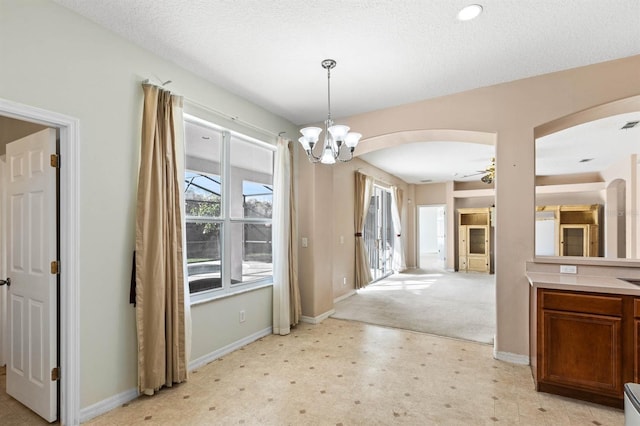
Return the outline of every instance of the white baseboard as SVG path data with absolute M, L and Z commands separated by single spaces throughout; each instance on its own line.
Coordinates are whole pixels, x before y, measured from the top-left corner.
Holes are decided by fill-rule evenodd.
M 80 422 L 83 423 L 118 407 L 137 398 L 139 394 L 136 388 L 134 388 L 101 401 L 85 408 L 81 409 L 80 414 Z M 272 326 L 262 330 L 197 359 L 190 362 L 188 367 L 190 372 L 214 360 L 230 353 L 265 336 L 272 334 Z
M 226 355 L 263 337 L 272 334 L 272 327 L 268 327 L 230 344 L 210 353 L 200 357 L 194 360 L 189 363 L 189 371 L 191 371 L 201 367 L 209 363 L 214 360 Z
M 530 360 L 529 356 L 525 355 L 517 354 L 506 352 L 496 351 L 494 347 L 493 357 L 498 360 L 520 365 L 530 365 Z
M 324 313 L 318 316 L 314 317 L 304 316 L 304 315 L 299 318 L 303 322 L 313 324 L 318 324 L 320 323 L 335 313 L 335 309 L 331 309 L 331 310 Z
M 357 293 L 356 290 L 351 290 L 351 291 L 345 294 L 334 299 L 334 304 L 339 302 Z
M 80 422 L 83 423 L 105 413 L 121 406 L 137 398 L 139 394 L 136 388 L 131 389 L 106 399 L 80 410 Z

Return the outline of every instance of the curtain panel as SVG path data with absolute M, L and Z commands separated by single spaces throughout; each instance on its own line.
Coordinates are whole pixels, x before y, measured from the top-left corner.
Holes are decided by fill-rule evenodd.
M 273 222 L 276 231 L 273 237 L 274 280 L 273 291 L 273 333 L 283 335 L 289 334 L 291 326 L 298 324 L 301 313 L 300 297 L 297 278 L 297 234 L 295 230 L 295 203 L 293 197 L 293 185 L 291 168 L 292 160 L 289 145 L 289 140 L 278 137 L 275 163 L 274 178 Z
M 301 302 L 298 277 L 298 245 L 297 218 L 295 190 L 294 182 L 295 178 L 293 171 L 294 157 L 294 149 L 293 144 L 288 143 L 288 151 L 290 172 L 289 187 L 289 216 L 290 220 L 289 247 L 289 280 L 290 302 L 290 323 L 293 327 L 300 322 L 301 314 Z
M 181 183 L 185 174 L 182 169 L 184 146 L 183 135 L 182 98 L 153 85 L 143 83 L 144 103 L 136 214 L 136 318 L 138 345 L 138 386 L 140 392 L 150 395 L 164 386 L 170 387 L 187 379 L 187 302 L 184 269 L 182 199 Z
M 393 259 L 392 257 L 393 266 L 392 267 L 395 272 L 401 272 L 407 270 L 403 247 L 403 242 L 401 236 L 402 231 L 401 220 L 403 196 L 403 191 L 396 186 L 391 186 L 392 202 L 392 219 L 394 230 Z
M 363 288 L 370 283 L 372 279 L 368 256 L 363 236 L 367 213 L 371 198 L 373 186 L 373 179 L 359 172 L 355 172 L 354 226 L 355 232 L 355 289 Z

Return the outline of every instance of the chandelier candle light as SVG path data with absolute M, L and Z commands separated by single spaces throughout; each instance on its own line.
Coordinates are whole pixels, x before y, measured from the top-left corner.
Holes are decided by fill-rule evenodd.
M 311 163 L 335 164 L 336 160 L 347 162 L 353 159 L 353 153 L 362 135 L 359 133 L 349 132 L 350 128 L 344 125 L 335 125 L 331 117 L 330 76 L 330 70 L 336 66 L 336 61 L 331 59 L 326 59 L 321 62 L 323 68 L 327 70 L 328 104 L 328 117 L 325 121 L 325 131 L 323 149 L 320 156 L 316 156 L 313 151 L 314 147 L 318 141 L 322 129 L 317 127 L 306 127 L 299 131 L 304 135 L 298 139 L 305 151 Z M 347 149 L 341 149 L 344 145 L 348 148 L 349 156 L 346 158 L 340 154 Z

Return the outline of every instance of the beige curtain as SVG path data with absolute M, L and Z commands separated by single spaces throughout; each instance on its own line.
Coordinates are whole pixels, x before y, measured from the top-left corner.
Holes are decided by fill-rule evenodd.
M 394 229 L 394 239 L 392 263 L 393 263 L 393 271 L 400 272 L 407 270 L 406 265 L 403 247 L 403 241 L 401 237 L 402 230 L 401 221 L 403 197 L 403 191 L 396 186 L 391 186 L 392 200 L 392 221 Z
M 295 190 L 294 185 L 295 179 L 293 167 L 294 163 L 294 153 L 293 144 L 289 143 L 288 146 L 289 162 L 291 166 L 290 174 L 289 197 L 290 202 L 289 205 L 290 229 L 289 240 L 289 280 L 290 302 L 290 322 L 293 327 L 299 323 L 301 315 L 301 303 L 298 276 L 298 245 L 297 222 L 297 214 L 295 200 Z
M 293 195 L 292 158 L 288 140 L 278 137 L 274 172 L 273 223 L 276 230 L 273 237 L 274 279 L 273 290 L 273 333 L 283 335 L 289 334 L 291 325 L 297 324 L 301 313 L 300 298 L 297 279 L 297 244 L 297 235 L 295 231 L 295 209 Z
M 176 151 L 181 152 L 183 142 L 182 127 L 182 98 L 153 85 L 143 84 L 144 104 L 136 218 L 136 317 L 138 344 L 138 386 L 141 393 L 150 394 L 164 386 L 169 386 L 187 380 L 187 365 L 183 245 L 180 183 L 182 178 L 179 173 L 181 160 L 176 157 Z
M 373 184 L 373 179 L 359 172 L 355 172 L 355 197 L 354 208 L 355 242 L 355 289 L 362 288 L 369 284 L 372 280 L 368 256 L 363 236 L 365 223 L 372 192 Z

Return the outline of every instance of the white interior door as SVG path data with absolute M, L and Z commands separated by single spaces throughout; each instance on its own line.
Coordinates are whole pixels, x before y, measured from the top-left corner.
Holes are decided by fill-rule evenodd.
M 436 222 L 437 245 L 438 255 L 438 265 L 440 268 L 444 268 L 446 264 L 446 207 L 444 206 L 437 207 Z
M 6 232 L 5 228 L 6 220 L 6 211 L 5 204 L 6 196 L 4 184 L 5 169 L 6 167 L 5 156 L 0 156 L 0 279 L 4 279 L 6 276 Z M 7 285 L 0 286 L 0 366 L 6 365 L 6 343 L 7 331 L 6 327 L 7 321 Z
M 50 422 L 57 419 L 57 382 L 52 379 L 52 369 L 57 367 L 57 275 L 51 273 L 51 262 L 57 260 L 56 197 L 56 169 L 50 166 L 50 155 L 56 153 L 56 133 L 54 129 L 47 129 L 8 144 L 6 157 L 7 225 L 7 274 L 12 283 L 8 290 L 8 354 L 6 374 L 7 393 Z

